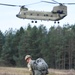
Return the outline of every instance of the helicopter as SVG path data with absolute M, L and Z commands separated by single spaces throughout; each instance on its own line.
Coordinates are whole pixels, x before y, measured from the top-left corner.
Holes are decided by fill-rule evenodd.
M 51 12 L 49 11 L 39 11 L 31 10 L 27 10 L 29 9 L 24 6 L 26 5 L 20 6 L 22 5 L 18 5 L 6 4 L 0 3 L 0 5 L 12 6 L 16 6 L 15 7 L 17 6 L 21 8 L 20 9 L 19 13 L 15 16 L 21 19 L 26 19 L 35 20 L 39 20 L 43 21 L 41 20 L 48 21 L 54 21 L 55 24 L 57 20 L 58 24 L 60 22 L 58 21 L 66 17 L 67 15 L 67 6 L 64 5 L 67 4 L 75 4 L 75 3 L 60 3 L 54 0 L 51 1 L 53 2 L 45 1 L 41 1 L 38 3 L 43 2 L 53 4 L 60 4 L 58 6 L 54 6 L 52 11 Z M 38 22 L 36 21 L 34 22 L 36 23 Z M 34 4 L 36 3 L 31 3 Z M 31 22 L 33 23 L 34 21 Z
M 55 6 L 51 12 L 42 11 L 28 10 L 29 9 L 23 6 L 21 7 L 20 12 L 15 16 L 21 19 L 29 19 L 36 20 L 40 20 L 53 21 L 58 21 L 62 19 L 66 16 L 67 16 L 67 7 L 61 4 L 62 5 L 56 6 Z

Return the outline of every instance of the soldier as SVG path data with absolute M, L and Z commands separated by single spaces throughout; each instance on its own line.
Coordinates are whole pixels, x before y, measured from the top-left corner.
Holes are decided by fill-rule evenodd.
M 25 59 L 27 63 L 27 66 L 30 72 L 30 75 L 45 75 L 49 73 L 46 73 L 46 71 L 48 72 L 47 70 L 44 71 L 44 64 L 46 63 L 43 61 L 43 66 L 42 67 L 43 67 L 43 70 L 40 69 L 40 67 L 42 64 L 38 62 L 38 63 L 36 63 L 37 60 L 32 60 L 32 59 L 30 55 L 27 55 L 25 56 Z M 40 58 L 38 58 L 39 61 L 41 61 L 41 59 Z M 39 64 L 41 64 L 40 66 Z M 39 64 L 38 63 L 39 63 Z M 39 65 L 39 66 L 38 65 Z M 46 65 L 45 66 L 46 66 Z
M 32 65 L 35 60 L 32 60 L 31 56 L 30 55 L 26 55 L 25 57 L 26 63 L 27 61 L 27 66 L 30 72 L 30 75 L 41 75 L 41 72 L 39 70 L 35 69 L 33 69 Z

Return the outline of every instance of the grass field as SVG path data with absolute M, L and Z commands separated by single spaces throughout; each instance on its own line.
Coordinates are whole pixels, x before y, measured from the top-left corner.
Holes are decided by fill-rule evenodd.
M 29 72 L 27 68 L 20 68 L 8 67 L 0 67 L 0 75 L 29 75 Z M 49 75 L 75 75 L 75 70 L 59 70 L 53 69 L 49 69 Z

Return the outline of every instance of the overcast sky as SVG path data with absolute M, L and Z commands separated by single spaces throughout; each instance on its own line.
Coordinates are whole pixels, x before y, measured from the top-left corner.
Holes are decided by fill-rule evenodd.
M 3 33 L 4 32 L 10 28 L 13 28 L 13 31 L 15 29 L 19 29 L 21 26 L 25 28 L 27 27 L 28 23 L 30 23 L 33 27 L 34 25 L 39 26 L 40 24 L 44 24 L 44 27 L 45 25 L 47 29 L 51 27 L 51 25 L 54 25 L 54 22 L 52 21 L 47 22 L 49 21 L 41 21 L 43 22 L 39 21 L 38 20 L 37 24 L 33 23 L 32 25 L 31 20 L 20 19 L 16 17 L 16 14 L 18 14 L 20 9 L 19 7 L 15 7 L 5 6 L 0 5 L 0 29 Z M 75 22 L 75 5 L 67 5 L 68 13 L 67 17 L 63 18 L 65 19 L 60 20 L 60 25 L 67 24 L 67 23 L 72 24 L 74 24 Z M 57 6 L 58 5 L 54 5 L 46 3 L 40 3 L 38 4 L 37 4 L 26 6 L 29 10 L 33 10 L 44 11 L 52 11 L 53 7 L 53 6 Z M 25 5 L 33 3 L 43 1 L 41 0 L 0 0 L 0 3 L 10 4 L 21 5 Z M 56 0 L 56 1 L 65 3 L 69 2 L 67 3 L 75 3 L 75 0 Z M 46 1 L 52 1 L 50 0 L 43 0 Z M 57 25 L 56 23 L 55 27 Z

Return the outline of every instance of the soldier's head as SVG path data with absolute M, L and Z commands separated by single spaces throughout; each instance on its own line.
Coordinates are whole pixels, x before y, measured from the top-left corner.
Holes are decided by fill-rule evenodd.
M 26 55 L 25 58 L 26 62 L 28 63 L 31 59 L 31 55 Z

